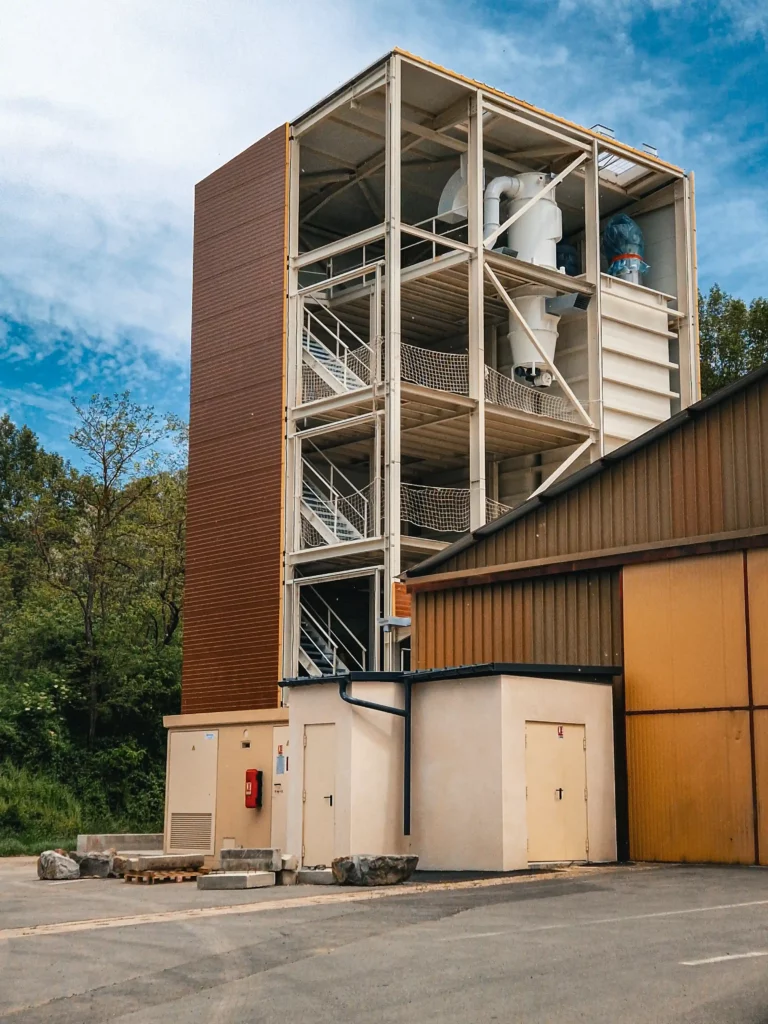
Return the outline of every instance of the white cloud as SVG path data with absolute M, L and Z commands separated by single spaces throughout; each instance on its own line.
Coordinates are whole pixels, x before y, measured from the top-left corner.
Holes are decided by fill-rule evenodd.
M 393 0 L 387 6 L 352 0 L 218 0 L 214 3 L 197 0 L 28 0 L 4 5 L 0 58 L 0 223 L 0 311 L 34 326 L 38 357 L 54 354 L 69 367 L 73 385 L 92 379 L 152 383 L 162 379 L 158 362 L 183 367 L 188 351 L 193 183 L 282 121 L 293 117 L 396 43 L 584 123 L 607 122 L 627 141 L 655 143 L 662 155 L 699 169 L 699 234 L 705 274 L 737 263 L 747 289 L 758 281 L 744 254 L 755 252 L 768 229 L 767 202 L 740 180 L 736 161 L 744 150 L 714 123 L 706 144 L 700 138 L 695 98 L 674 58 L 640 56 L 631 36 L 637 0 L 554 0 L 550 3 L 522 3 L 503 11 L 444 0 Z M 761 32 L 768 18 L 764 4 L 732 0 L 716 3 L 650 0 L 652 8 L 673 15 L 718 10 L 738 34 Z M 726 184 L 731 212 L 750 216 L 747 227 L 723 219 L 718 208 Z

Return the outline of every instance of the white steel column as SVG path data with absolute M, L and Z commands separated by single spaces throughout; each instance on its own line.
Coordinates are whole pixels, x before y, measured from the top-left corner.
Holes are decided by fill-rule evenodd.
M 604 452 L 603 364 L 602 339 L 600 235 L 598 142 L 593 141 L 591 158 L 586 164 L 584 184 L 585 208 L 585 278 L 596 287 L 587 311 L 588 386 L 588 409 L 590 417 L 598 429 L 598 443 L 591 448 L 592 461 L 602 456 Z
M 698 400 L 700 390 L 699 371 L 699 346 L 697 325 L 698 299 L 695 265 L 695 240 L 693 236 L 693 208 L 691 180 L 685 177 L 675 183 L 675 226 L 676 250 L 677 308 L 683 315 L 678 324 L 679 338 L 678 352 L 680 404 L 682 409 Z
M 294 137 L 289 142 L 288 201 L 288 228 L 287 313 L 284 360 L 285 372 L 284 403 L 284 424 L 285 450 L 283 488 L 283 542 L 282 563 L 283 585 L 282 602 L 281 670 L 283 677 L 295 676 L 298 671 L 299 626 L 297 613 L 298 595 L 293 584 L 294 566 L 289 556 L 300 546 L 301 525 L 300 494 L 301 442 L 296 436 L 296 426 L 292 413 L 300 397 L 301 379 L 301 330 L 304 304 L 298 293 L 298 270 L 294 262 L 299 250 L 299 202 L 300 144 Z
M 473 250 L 468 262 L 468 336 L 469 396 L 475 403 L 470 418 L 469 454 L 470 500 L 470 529 L 474 530 L 485 524 L 486 518 L 485 389 L 484 298 L 483 197 L 483 131 L 482 127 L 483 105 L 482 94 L 479 90 L 470 98 L 467 164 L 467 199 L 468 241 Z
M 386 106 L 385 247 L 386 261 L 385 286 L 385 326 L 384 333 L 386 386 L 385 391 L 385 558 L 383 612 L 385 619 L 393 616 L 393 583 L 400 573 L 401 522 L 400 495 L 401 444 L 400 429 L 400 354 L 401 332 L 400 276 L 401 262 L 401 118 L 400 57 L 396 53 L 390 60 L 388 68 Z M 393 631 L 385 633 L 384 670 L 396 670 L 396 648 Z

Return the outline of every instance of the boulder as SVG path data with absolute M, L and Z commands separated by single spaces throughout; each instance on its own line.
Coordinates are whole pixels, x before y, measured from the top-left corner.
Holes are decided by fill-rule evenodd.
M 334 859 L 332 863 L 333 876 L 338 884 L 364 886 L 392 885 L 406 881 L 413 873 L 418 863 L 418 856 L 412 855 L 352 855 Z
M 110 852 L 94 852 L 78 855 L 79 859 L 80 877 L 106 878 L 109 877 L 113 867 L 113 854 Z
M 116 854 L 113 857 L 112 863 L 111 876 L 119 878 L 123 877 L 126 872 L 133 869 L 132 867 L 131 858 L 130 858 Z
M 80 869 L 77 863 L 68 856 L 52 849 L 41 853 L 37 862 L 37 871 L 39 879 L 50 880 L 63 880 L 76 879 L 80 877 Z

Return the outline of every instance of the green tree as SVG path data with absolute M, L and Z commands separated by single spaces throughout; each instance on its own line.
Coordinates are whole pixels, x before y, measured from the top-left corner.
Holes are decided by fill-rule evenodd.
M 699 294 L 699 316 L 701 383 L 702 395 L 705 396 L 737 379 L 768 360 L 768 299 L 756 298 L 748 305 L 742 300 L 727 294 L 715 283 L 706 296 Z
M 186 430 L 184 424 L 137 405 L 126 394 L 107 399 L 97 396 L 76 409 L 77 423 L 70 439 L 83 455 L 79 472 L 43 450 L 31 431 L 0 420 L 0 456 L 4 487 L 0 495 L 0 777 L 4 757 L 16 768 L 44 775 L 71 789 L 91 830 L 157 829 L 162 813 L 165 748 L 163 715 L 179 710 L 186 494 Z M 0 813 L 0 846 L 9 839 Z M 7 769 L 7 785 L 13 788 L 20 777 Z M 7 822 L 27 804 L 21 798 Z M 26 834 L 39 835 L 31 825 Z

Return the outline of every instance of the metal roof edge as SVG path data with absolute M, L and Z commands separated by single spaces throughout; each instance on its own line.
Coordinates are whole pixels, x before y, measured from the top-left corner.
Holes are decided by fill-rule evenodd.
M 402 575 L 407 579 L 427 575 L 435 568 L 481 540 L 496 533 L 528 515 L 548 502 L 577 487 L 616 463 L 620 462 L 682 426 L 683 424 L 736 395 L 768 376 L 768 361 L 737 380 L 682 410 L 678 413 L 561 481 L 555 483 L 544 492 L 518 506 L 510 512 L 462 537 L 446 548 L 413 567 Z
M 409 682 L 413 683 L 453 679 L 503 675 L 512 675 L 543 678 L 592 681 L 597 680 L 609 680 L 623 672 L 621 666 L 570 665 L 564 664 L 491 662 L 469 665 L 395 672 L 352 672 L 312 677 L 286 678 L 279 683 L 280 687 L 300 687 L 316 685 L 362 682 Z
M 298 116 L 289 122 L 292 127 L 297 126 L 306 118 L 313 114 L 337 96 L 352 86 L 379 66 L 387 61 L 394 53 L 401 52 L 394 47 L 378 58 L 316 102 Z
M 537 115 L 546 117 L 559 124 L 625 152 L 629 155 L 640 156 L 644 161 L 655 164 L 659 170 L 682 176 L 686 175 L 685 169 L 634 147 L 617 139 L 609 137 L 561 116 L 552 113 L 529 102 L 481 81 L 452 70 L 399 47 L 395 46 L 391 52 L 423 66 L 448 76 L 474 88 L 484 89 L 502 99 L 518 105 Z

